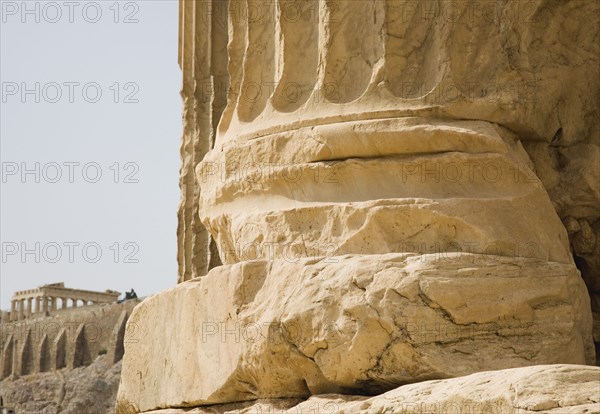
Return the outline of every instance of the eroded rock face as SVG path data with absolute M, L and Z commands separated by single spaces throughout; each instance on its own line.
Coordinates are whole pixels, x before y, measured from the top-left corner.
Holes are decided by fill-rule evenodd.
M 136 410 L 143 411 L 163 407 L 192 406 L 250 400 L 259 398 L 302 397 L 324 393 L 380 393 L 402 384 L 436 378 L 454 377 L 485 370 L 553 363 L 585 364 L 594 362 L 589 307 L 584 285 L 573 266 L 530 259 L 464 254 L 430 255 L 388 254 L 333 257 L 323 260 L 302 259 L 296 262 L 246 262 L 214 269 L 204 278 L 183 284 L 149 299 L 132 314 L 129 323 L 139 325 L 139 337 L 153 340 L 128 343 L 119 398 L 119 407 L 132 403 Z M 161 320 L 165 313 L 178 322 L 157 329 L 146 321 Z
M 51 413 L 61 414 L 74 413 L 111 414 L 115 412 L 115 404 L 121 369 L 121 362 L 113 363 L 106 354 L 97 357 L 90 365 L 66 370 L 60 370 L 35 374 L 13 379 L 7 378 L 0 382 L 0 393 L 4 406 L 14 409 L 16 413 Z
M 464 377 L 454 379 L 430 381 L 400 387 L 375 397 L 366 397 L 342 395 L 325 395 L 312 397 L 305 401 L 298 401 L 293 399 L 277 400 L 264 400 L 250 403 L 224 404 L 220 406 L 202 407 L 191 409 L 173 409 L 152 411 L 148 414 L 253 414 L 276 413 L 288 414 L 299 413 L 354 414 L 377 414 L 381 413 L 410 414 L 449 413 L 480 413 L 491 412 L 499 414 L 521 413 L 530 414 L 542 412 L 553 414 L 569 414 L 593 413 L 600 411 L 600 396 L 598 392 L 598 379 L 600 375 L 600 368 L 568 365 L 543 365 L 538 366 L 477 373 Z
M 589 291 L 594 319 L 594 338 L 596 343 L 597 355 L 600 355 L 600 192 L 600 148 L 596 145 L 582 143 L 569 146 L 553 145 L 542 143 L 526 143 L 525 147 L 535 165 L 535 170 L 548 191 L 553 204 L 568 231 L 571 248 L 575 260 Z

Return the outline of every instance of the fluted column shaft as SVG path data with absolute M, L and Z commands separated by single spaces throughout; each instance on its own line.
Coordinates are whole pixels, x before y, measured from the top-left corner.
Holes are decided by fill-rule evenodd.
M 11 300 L 11 309 L 10 320 L 13 321 L 17 320 L 17 304 L 16 300 Z
M 25 299 L 22 299 L 18 301 L 18 320 L 23 320 L 25 316 Z

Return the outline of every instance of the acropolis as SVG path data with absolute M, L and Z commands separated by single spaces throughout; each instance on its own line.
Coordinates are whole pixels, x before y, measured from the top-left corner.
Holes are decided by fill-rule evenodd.
M 116 291 L 108 290 L 101 292 L 77 289 L 66 288 L 63 282 L 47 284 L 37 288 L 14 292 L 11 302 L 10 320 L 15 321 L 37 317 L 43 317 L 50 313 L 59 310 L 81 306 L 86 306 L 105 303 L 112 303 L 116 301 L 120 293 Z
M 133 291 L 117 302 L 119 292 L 70 289 L 60 282 L 14 293 L 9 319 L 3 323 L 2 396 L 12 406 L 33 411 L 30 395 L 40 396 L 52 414 L 113 414 L 445 414 L 600 414 L 600 0 L 178 0 L 178 43 L 172 38 L 172 65 L 178 70 L 181 102 L 181 133 L 163 137 L 179 145 L 179 205 L 172 205 L 172 270 L 137 274 L 167 283 L 140 301 Z M 141 121 L 123 111 L 124 119 L 157 128 L 173 117 L 147 115 Z M 177 178 L 149 181 L 155 204 L 166 181 L 176 190 Z M 143 153 L 153 136 L 134 134 L 132 152 Z M 155 218 L 144 221 L 144 235 L 159 233 Z M 166 39 L 165 18 L 159 14 L 155 29 Z M 139 214 L 120 199 L 114 211 Z M 143 92 L 166 85 L 161 81 L 145 82 Z M 66 408 L 65 395 L 78 404 L 75 409 Z M 164 246 L 151 254 L 165 255 Z
M 1 356 L 0 361 L 0 412 L 47 412 L 51 408 L 54 412 L 97 413 L 93 407 L 107 407 L 107 411 L 114 411 L 114 402 L 105 398 L 116 391 L 125 343 L 127 337 L 126 324 L 132 310 L 140 301 L 136 299 L 117 301 L 120 292 L 112 290 L 102 292 L 67 288 L 62 281 L 16 292 L 12 296 L 12 312 L 2 312 L 0 343 Z M 65 390 L 75 385 L 79 390 L 65 395 Z

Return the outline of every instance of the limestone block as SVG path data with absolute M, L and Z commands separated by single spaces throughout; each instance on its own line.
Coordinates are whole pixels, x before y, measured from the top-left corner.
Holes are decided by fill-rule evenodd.
M 197 169 L 197 180 L 202 185 L 200 215 L 218 244 L 222 262 L 230 264 L 245 260 L 398 252 L 432 253 L 441 249 L 455 251 L 536 258 L 565 263 L 572 263 L 567 234 L 553 207 L 541 182 L 530 169 L 530 160 L 514 135 L 507 130 L 486 122 L 425 120 L 420 117 L 319 126 L 265 137 L 211 151 Z
M 190 409 L 174 409 L 151 411 L 147 414 L 253 414 L 276 413 L 289 414 L 306 413 L 341 414 L 374 414 L 387 413 L 404 414 L 461 413 L 530 414 L 543 412 L 552 414 L 585 413 L 593 413 L 600 412 L 600 368 L 576 365 L 541 365 L 537 366 L 482 372 L 463 377 L 444 380 L 436 380 L 403 386 L 371 398 L 359 396 L 341 395 L 325 395 L 313 396 L 304 402 L 292 399 L 282 400 L 265 400 L 248 403 L 236 403 Z
M 214 268 L 207 276 L 185 283 L 147 299 L 135 309 L 127 324 L 135 326 L 139 341 L 127 343 L 117 404 L 119 413 L 132 413 L 170 407 L 184 407 L 253 400 L 259 398 L 302 398 L 321 393 L 376 394 L 407 383 L 467 375 L 475 372 L 541 364 L 588 364 L 594 362 L 590 306 L 581 277 L 573 265 L 529 259 L 463 253 L 437 255 L 400 254 L 335 256 L 329 258 L 246 262 Z

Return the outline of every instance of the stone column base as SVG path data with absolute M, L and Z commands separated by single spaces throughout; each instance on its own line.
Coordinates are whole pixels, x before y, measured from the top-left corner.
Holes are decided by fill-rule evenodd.
M 468 375 L 476 372 L 544 364 L 593 364 L 592 321 L 585 285 L 574 265 L 514 257 L 453 253 L 419 255 L 412 253 L 391 253 L 378 255 L 351 255 L 314 259 L 244 262 L 213 269 L 207 276 L 184 283 L 147 299 L 135 309 L 127 324 L 135 328 L 137 341 L 127 341 L 117 405 L 119 413 L 140 412 L 169 407 L 187 407 L 270 398 L 304 398 L 321 393 L 378 394 L 407 383 Z

